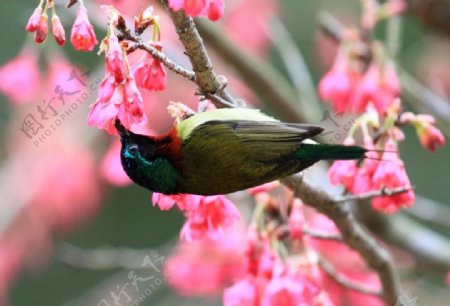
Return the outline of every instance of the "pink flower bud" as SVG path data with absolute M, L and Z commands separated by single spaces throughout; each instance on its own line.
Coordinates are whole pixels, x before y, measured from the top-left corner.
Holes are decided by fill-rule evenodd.
M 213 21 L 215 21 L 219 20 L 222 16 L 224 12 L 224 4 L 223 0 L 210 0 L 210 2 L 208 12 L 208 18 Z
M 71 42 L 76 50 L 81 51 L 92 51 L 94 47 L 98 42 L 94 32 L 93 27 L 89 21 L 86 8 L 84 6 L 80 6 L 77 12 L 77 16 L 75 21 L 72 27 L 71 36 Z
M 420 142 L 422 146 L 431 151 L 435 152 L 438 146 L 442 146 L 445 144 L 445 140 L 444 136 L 440 130 L 433 125 L 425 121 L 422 121 L 422 124 L 416 124 L 416 131 L 419 137 Z
M 297 199 L 294 199 L 292 206 L 291 212 L 289 216 L 289 224 L 290 234 L 292 238 L 293 239 L 297 239 L 301 237 L 303 233 L 304 215 L 303 216 L 302 204 L 301 200 Z
M 52 32 L 54 37 L 56 41 L 60 46 L 64 46 L 65 44 L 66 39 L 65 36 L 65 32 L 64 28 L 61 23 L 60 19 L 58 16 L 54 15 L 52 18 Z
M 36 43 L 42 43 L 46 39 L 48 32 L 48 17 L 46 14 L 42 14 L 39 21 L 38 25 L 36 29 L 34 38 Z
M 42 9 L 40 6 L 36 8 L 30 17 L 26 26 L 26 30 L 29 32 L 35 32 L 37 28 L 41 18 L 42 13 Z

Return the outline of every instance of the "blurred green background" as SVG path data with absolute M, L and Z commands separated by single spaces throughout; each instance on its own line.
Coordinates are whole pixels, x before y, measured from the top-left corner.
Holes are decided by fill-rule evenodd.
M 184 218 L 176 211 L 162 212 L 151 205 L 149 192 L 134 185 L 126 188 L 112 188 L 108 191 L 102 211 L 94 221 L 75 232 L 57 239 L 84 248 L 93 248 L 105 246 L 156 249 L 177 237 Z M 15 306 L 34 305 L 38 306 L 59 305 L 76 305 L 101 283 L 109 279 L 113 275 L 119 275 L 117 280 L 110 283 L 111 289 L 128 281 L 127 276 L 128 271 L 92 271 L 73 269 L 57 262 L 52 262 L 49 266 L 35 273 L 28 272 L 21 276 L 11 291 L 11 304 Z M 286 28 L 290 30 L 305 58 L 316 82 L 324 72 L 317 61 L 316 36 L 316 17 L 319 11 L 323 9 L 333 13 L 346 14 L 350 20 L 358 15 L 359 5 L 357 0 L 333 1 L 309 1 L 285 0 L 279 1 Z M 443 203 L 450 203 L 449 167 L 450 163 L 450 146 L 445 146 L 433 154 L 422 149 L 412 129 L 406 129 L 406 140 L 401 145 L 402 156 L 413 184 L 418 194 Z M 15 56 L 28 35 L 23 28 L 29 15 L 36 4 L 36 1 L 17 0 L 19 1 L 1 1 L 2 23 L 0 34 L 2 41 L 0 60 L 2 64 Z M 434 40 L 433 35 L 425 31 L 413 18 L 406 16 L 404 20 L 404 28 L 399 56 L 399 65 L 416 75 L 422 58 L 430 40 Z M 90 67 L 100 63 L 101 59 L 94 54 L 81 54 L 73 52 L 69 43 L 65 48 L 70 59 Z M 174 300 L 167 301 L 168 288 L 163 286 L 139 305 L 173 305 Z M 11 112 L 3 95 L 0 99 L 0 125 L 4 129 Z M 271 52 L 270 59 L 283 72 L 280 59 L 275 52 Z M 181 298 L 177 300 L 177 305 L 201 305 L 198 301 L 189 301 Z M 378 30 L 379 37 L 384 37 L 385 29 L 382 24 Z M 450 57 L 443 64 L 450 68 Z M 208 306 L 219 302 L 205 302 Z

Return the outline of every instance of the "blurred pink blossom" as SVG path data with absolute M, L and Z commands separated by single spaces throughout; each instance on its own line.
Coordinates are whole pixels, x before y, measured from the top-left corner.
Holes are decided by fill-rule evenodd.
M 227 286 L 228 286 L 237 279 L 243 276 L 245 272 L 243 247 L 242 234 L 239 229 L 234 228 L 225 231 L 220 239 L 214 240 L 207 237 L 194 242 L 189 242 L 181 241 L 177 247 L 173 255 L 170 256 L 165 265 L 166 274 L 168 283 L 173 287 L 181 294 L 186 296 L 209 297 L 217 296 Z
M 38 98 L 42 85 L 40 72 L 38 62 L 38 56 L 32 49 L 24 49 L 17 57 L 6 63 L 0 68 L 0 92 L 4 93 L 12 102 L 21 103 L 30 102 Z

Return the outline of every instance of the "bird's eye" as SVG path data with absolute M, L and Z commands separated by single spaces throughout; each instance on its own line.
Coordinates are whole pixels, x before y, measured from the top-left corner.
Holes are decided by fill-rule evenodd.
M 138 146 L 135 144 L 131 145 L 130 145 L 128 149 L 129 153 L 133 155 L 136 155 L 137 154 L 139 150 L 138 151 Z

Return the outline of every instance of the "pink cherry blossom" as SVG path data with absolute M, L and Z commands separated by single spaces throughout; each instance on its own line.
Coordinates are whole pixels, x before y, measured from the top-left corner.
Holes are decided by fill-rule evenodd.
M 40 87 L 42 87 L 41 78 L 38 62 L 37 55 L 33 50 L 23 50 L 17 57 L 6 63 L 0 68 L 0 91 L 8 97 L 11 102 L 18 103 L 24 103 L 32 101 L 39 95 Z
M 126 74 L 125 65 L 124 52 L 118 40 L 117 36 L 111 34 L 108 43 L 108 47 L 106 55 L 106 69 L 110 74 L 114 76 L 116 83 L 121 83 L 124 79 Z
M 47 36 L 48 32 L 48 17 L 45 13 L 41 15 L 40 19 L 36 28 L 34 38 L 36 43 L 40 43 L 44 42 Z
M 347 189 L 352 191 L 355 179 L 358 172 L 358 168 L 355 161 L 349 160 L 339 160 L 334 162 L 333 162 L 332 166 L 328 169 L 327 175 L 330 182 L 334 185 L 343 185 Z
M 60 19 L 58 16 L 54 15 L 52 18 L 52 33 L 56 41 L 60 46 L 64 46 L 66 41 L 64 28 L 61 23 Z
M 160 193 L 154 192 L 152 196 L 152 202 L 154 206 L 158 205 L 161 210 L 168 210 L 172 208 L 176 204 L 178 208 L 182 211 L 189 210 L 195 210 L 199 206 L 201 201 L 203 200 L 203 196 L 187 194 L 166 195 Z
M 225 290 L 223 296 L 223 306 L 259 306 L 259 296 L 257 286 L 255 281 L 252 277 L 248 277 L 241 280 Z
M 180 237 L 188 241 L 197 240 L 203 237 L 208 236 L 214 239 L 218 239 L 222 234 L 224 229 L 233 224 L 240 216 L 239 212 L 231 201 L 224 196 L 220 195 L 216 196 L 211 196 L 203 197 L 197 208 L 193 209 L 187 211 L 187 220 L 182 229 Z
M 71 36 L 71 42 L 75 49 L 79 51 L 92 51 L 98 42 L 95 35 L 93 27 L 88 18 L 87 10 L 82 4 L 77 11 L 77 16 L 75 21 L 72 27 Z
M 385 147 L 386 152 L 384 152 L 382 158 L 384 161 L 379 164 L 373 175 L 373 180 L 374 188 L 380 189 L 384 187 L 389 188 L 408 187 L 412 186 L 406 172 L 402 160 L 398 157 L 398 153 L 391 152 L 397 150 L 397 146 L 393 140 L 388 140 Z M 393 213 L 405 206 L 407 207 L 413 205 L 415 198 L 415 193 L 411 190 L 410 191 L 392 196 L 378 197 L 372 200 L 372 206 L 378 210 L 387 213 Z
M 262 300 L 261 306 L 289 306 L 308 305 L 312 305 L 314 294 L 310 289 L 310 285 L 306 279 L 298 278 L 290 276 L 281 276 L 279 277 L 275 277 L 270 281 L 265 290 Z
M 166 73 L 163 66 L 161 62 L 153 58 L 150 54 L 146 53 L 138 64 L 134 66 L 132 70 L 134 75 L 136 79 L 136 82 L 139 88 L 146 89 L 150 91 L 160 91 L 165 89 L 166 85 Z
M 174 252 L 167 260 L 165 264 L 165 273 L 167 281 L 177 292 L 185 296 L 208 297 L 214 297 L 220 294 L 224 288 L 237 279 L 239 279 L 245 275 L 245 259 L 243 251 L 243 244 L 241 238 L 243 234 L 241 230 L 231 228 L 225 231 L 223 236 L 217 240 L 213 240 L 208 238 L 193 242 L 180 241 Z
M 26 26 L 26 30 L 29 32 L 35 32 L 39 24 L 41 17 L 42 13 L 42 9 L 41 6 L 39 6 L 36 8 L 35 9 L 30 17 Z
M 127 77 L 124 83 L 116 84 L 112 83 L 113 76 L 107 75 L 100 85 L 99 90 L 99 96 L 96 102 L 91 107 L 88 117 L 88 125 L 96 125 L 98 128 L 106 130 L 110 134 L 117 134 L 114 124 L 115 119 L 118 117 L 125 128 L 130 129 L 132 124 L 141 124 L 146 123 L 147 119 L 143 109 L 143 102 L 141 94 L 137 88 L 133 77 Z M 111 88 L 115 89 L 111 92 Z
M 319 94 L 322 99 L 328 102 L 332 105 L 335 112 L 340 112 L 345 111 L 348 106 L 350 98 L 354 90 L 361 78 L 360 74 L 357 72 L 352 70 L 349 64 L 349 56 L 342 49 L 338 54 L 332 67 L 328 73 L 322 78 L 319 84 Z
M 352 112 L 359 113 L 364 111 L 369 102 L 373 102 L 379 114 L 384 115 L 389 107 L 400 94 L 401 90 L 400 82 L 397 74 L 392 64 L 388 62 L 381 67 L 380 63 L 374 62 L 370 66 L 352 95 L 349 107 Z

